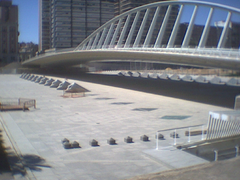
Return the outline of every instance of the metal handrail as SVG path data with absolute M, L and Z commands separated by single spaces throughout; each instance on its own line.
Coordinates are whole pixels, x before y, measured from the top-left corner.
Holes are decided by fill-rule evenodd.
M 156 132 L 156 150 L 160 149 L 159 148 L 159 144 L 158 146 L 159 139 L 158 138 L 160 132 L 172 131 L 173 130 L 175 134 L 174 137 L 174 141 L 173 145 L 176 145 L 177 143 L 177 130 L 184 129 L 188 129 L 188 143 L 192 142 L 191 141 L 191 128 L 196 127 L 200 127 L 201 125 L 202 129 L 201 136 L 201 140 L 204 140 L 204 135 L 205 133 L 204 126 L 206 126 L 206 124 L 198 124 L 200 125 L 187 126 L 183 127 L 179 127 L 167 129 L 159 130 Z

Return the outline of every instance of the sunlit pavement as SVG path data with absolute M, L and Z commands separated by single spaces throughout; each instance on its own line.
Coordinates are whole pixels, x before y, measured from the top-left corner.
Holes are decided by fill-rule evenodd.
M 28 111 L 14 111 L 2 112 L 0 117 L 10 141 L 8 148 L 20 155 L 22 160 L 20 163 L 26 168 L 26 174 L 19 171 L 15 163 L 11 163 L 14 173 L 14 179 L 34 178 L 39 179 L 82 179 L 86 180 L 95 179 L 101 179 L 110 180 L 130 178 L 139 175 L 168 170 L 203 163 L 208 163 L 207 161 L 173 148 L 156 151 L 156 146 L 155 135 L 158 130 L 184 126 L 189 126 L 207 123 L 209 111 L 230 110 L 225 108 L 147 93 L 108 86 L 68 79 L 70 83 L 75 82 L 79 84 L 90 91 L 86 93 L 86 97 L 72 98 L 62 98 L 63 91 L 23 79 L 19 78 L 20 75 L 0 75 L 0 98 L 32 98 L 37 100 L 37 109 L 32 108 Z M 71 142 L 76 141 L 80 143 L 81 148 L 64 149 L 61 140 L 67 137 Z M 188 116 L 188 118 L 182 120 L 164 119 L 160 118 L 164 116 Z M 100 144 L 96 147 L 91 147 L 89 143 L 91 139 L 96 139 Z M 145 134 L 150 137 L 150 141 L 146 142 L 141 141 L 139 137 Z M 112 137 L 116 140 L 117 145 L 109 145 L 106 141 Z M 123 141 L 127 136 L 131 136 L 134 143 L 127 143 Z

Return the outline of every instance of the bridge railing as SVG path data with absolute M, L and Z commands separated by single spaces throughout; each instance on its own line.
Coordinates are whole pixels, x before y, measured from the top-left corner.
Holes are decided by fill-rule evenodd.
M 153 45 L 149 46 L 144 46 L 140 45 L 133 47 L 126 47 L 123 45 L 107 45 L 100 48 L 96 46 L 91 46 L 86 49 L 87 48 L 80 50 L 74 50 L 74 48 L 70 48 L 61 50 L 57 50 L 38 55 L 36 58 L 47 56 L 50 56 L 56 54 L 63 53 L 67 53 L 77 51 L 100 51 L 104 50 L 105 51 L 107 50 L 112 51 L 128 51 L 157 52 L 166 53 L 185 54 L 189 54 L 203 56 L 215 57 L 219 57 L 229 59 L 227 58 L 238 60 L 240 60 L 240 49 L 231 49 L 223 48 L 219 49 L 215 48 L 204 48 L 192 47 L 184 48 L 180 46 L 175 46 L 172 48 L 166 48 L 165 44 L 160 47 L 154 47 Z
M 141 51 L 163 52 L 169 53 L 188 54 L 202 55 L 209 56 L 219 57 L 232 58 L 236 58 L 238 61 L 240 58 L 240 49 L 231 49 L 223 48 L 219 49 L 215 48 L 204 48 L 192 47 L 184 48 L 176 46 L 172 48 L 166 48 L 164 45 L 160 47 L 148 46 L 143 47 L 142 45 L 137 46 L 133 47 L 124 47 L 124 45 L 117 45 L 113 46 L 112 45 L 108 46 L 104 46 L 101 48 L 96 47 L 98 46 L 92 46 L 87 49 L 77 51 L 90 51 L 113 50 L 118 50 Z

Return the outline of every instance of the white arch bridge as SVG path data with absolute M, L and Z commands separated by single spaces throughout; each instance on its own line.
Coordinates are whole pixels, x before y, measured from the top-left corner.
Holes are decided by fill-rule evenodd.
M 238 70 L 240 69 L 240 9 L 219 4 L 195 1 L 169 1 L 167 2 L 159 2 L 146 5 L 133 9 L 118 16 L 112 19 L 96 30 L 89 36 L 75 49 L 69 49 L 47 53 L 37 56 L 22 63 L 27 66 L 39 66 L 43 67 L 50 66 L 70 66 L 93 61 L 138 61 L 185 65 L 220 68 Z

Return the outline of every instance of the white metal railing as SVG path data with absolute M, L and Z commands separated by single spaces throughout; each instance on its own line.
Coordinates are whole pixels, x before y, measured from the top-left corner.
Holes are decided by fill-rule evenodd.
M 189 48 L 175 47 L 171 48 L 159 47 L 153 47 L 153 45 L 149 46 L 144 46 L 144 47 L 141 45 L 134 47 L 124 47 L 124 45 L 114 45 L 116 46 L 110 45 L 106 45 L 102 47 L 96 46 L 91 46 L 87 49 L 75 50 L 76 51 L 99 51 L 103 50 L 126 51 L 131 51 L 156 52 L 160 52 L 164 53 L 164 52 L 168 53 L 185 54 L 191 54 L 197 56 L 201 55 L 204 56 L 221 57 L 230 58 L 234 58 L 238 60 L 240 60 L 240 49 L 231 49 L 223 48 L 219 49 L 215 48 L 195 48 L 187 47 Z
M 239 136 L 240 134 L 240 111 L 234 110 L 236 111 L 210 112 L 209 113 L 208 127 L 206 140 L 207 139 L 208 140 L 225 138 L 228 137 Z
M 184 145 L 195 142 L 202 141 L 206 139 L 206 127 L 208 127 L 204 124 L 202 124 L 198 125 L 190 126 L 175 128 L 160 130 L 156 132 L 156 150 L 159 150 L 159 140 L 161 143 L 161 148 L 164 148 L 170 146 Z

